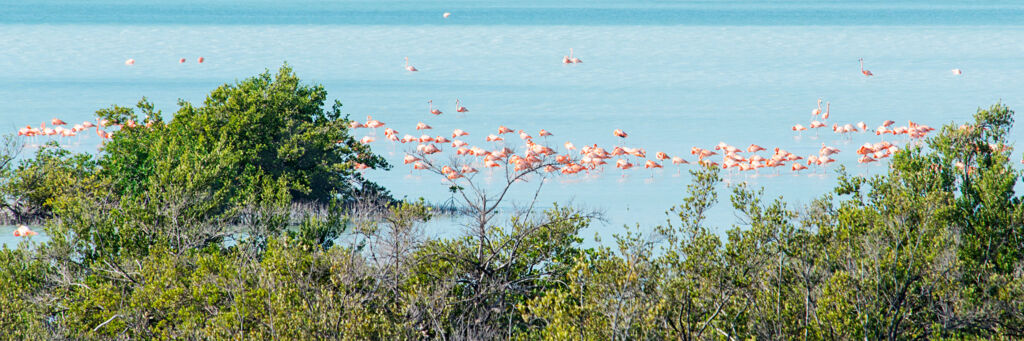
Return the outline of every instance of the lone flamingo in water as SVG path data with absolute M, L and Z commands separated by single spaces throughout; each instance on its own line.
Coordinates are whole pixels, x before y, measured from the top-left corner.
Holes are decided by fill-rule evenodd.
M 582 63 L 582 61 L 577 57 L 573 57 L 573 48 L 570 48 L 570 55 L 569 57 L 571 62 L 574 63 Z
M 408 57 L 405 57 L 405 69 L 409 71 L 414 72 L 418 71 L 414 66 L 410 65 L 409 64 Z
M 871 71 L 863 69 L 863 59 L 861 58 L 859 59 L 860 63 L 860 68 L 863 75 L 868 76 L 868 77 L 873 76 L 873 73 Z
M 435 115 L 439 115 L 443 113 L 438 109 L 434 108 L 432 105 L 432 100 L 428 100 L 428 103 L 430 107 L 430 113 Z
M 962 75 L 962 70 L 957 68 L 958 69 L 953 69 L 952 72 L 954 75 Z
M 27 237 L 34 236 L 38 234 L 37 232 L 31 230 L 31 229 L 24 225 L 20 225 L 12 234 L 16 237 Z
M 456 111 L 461 113 L 466 112 L 468 112 L 468 109 L 462 106 L 461 106 L 460 102 L 461 103 L 459 99 L 457 99 L 456 102 Z

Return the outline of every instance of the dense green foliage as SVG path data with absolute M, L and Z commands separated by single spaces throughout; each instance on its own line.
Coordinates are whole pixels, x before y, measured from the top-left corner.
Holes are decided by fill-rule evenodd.
M 302 86 L 286 67 L 274 78 L 267 74 L 214 90 L 201 108 L 185 103 L 169 124 L 143 100 L 138 107 L 151 127 L 124 128 L 95 156 L 73 154 L 52 145 L 17 163 L 0 163 L 5 207 L 30 208 L 45 218 L 51 242 L 0 250 L 0 339 L 577 339 L 600 340 L 639 339 L 1016 339 L 1024 337 L 1024 209 L 1014 189 L 1022 173 L 1010 167 L 1004 147 L 1014 113 L 1000 104 L 978 112 L 970 125 L 946 127 L 936 136 L 896 154 L 886 174 L 867 178 L 841 173 L 838 188 L 806 207 L 795 208 L 742 184 L 729 187 L 731 204 L 742 223 L 722 232 L 704 219 L 724 188 L 716 168 L 698 170 L 664 226 L 627 228 L 610 246 L 583 247 L 578 236 L 595 215 L 559 205 L 539 215 L 527 213 L 450 239 L 426 237 L 419 227 L 434 214 L 422 203 L 385 202 L 386 209 L 365 215 L 348 203 L 366 199 L 360 191 L 381 191 L 352 171 L 351 161 L 386 168 L 384 161 L 350 138 L 338 107 L 322 110 L 326 95 L 320 87 Z M 114 123 L 140 120 L 131 109 L 116 107 L 99 111 Z M 324 204 L 303 214 L 296 213 L 296 205 L 313 201 Z

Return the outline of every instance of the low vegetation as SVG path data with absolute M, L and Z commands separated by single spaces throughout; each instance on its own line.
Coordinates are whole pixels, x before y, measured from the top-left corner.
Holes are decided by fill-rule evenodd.
M 338 102 L 327 108 L 324 88 L 302 84 L 287 66 L 274 75 L 267 73 L 213 90 L 201 107 L 184 102 L 169 122 L 144 99 L 135 108 L 113 107 L 96 112 L 116 124 L 130 120 L 151 123 L 118 131 L 98 155 L 76 154 L 51 144 L 17 160 L 18 143 L 10 139 L 0 158 L 0 208 L 15 218 L 43 220 L 50 242 L 23 242 L 17 247 L 0 249 L 0 339 L 283 339 L 550 339 L 554 340 L 699 339 L 1024 339 L 1024 205 L 1014 189 L 1023 173 L 1011 167 L 1005 148 L 1014 113 L 1001 104 L 978 112 L 968 125 L 948 125 L 920 146 L 909 146 L 895 155 L 885 174 L 865 178 L 840 171 L 836 189 L 805 207 L 792 207 L 743 184 L 725 187 L 716 168 L 695 169 L 689 188 L 678 188 L 680 204 L 669 210 L 666 225 L 625 228 L 606 246 L 584 247 L 578 235 L 598 215 L 563 205 L 540 213 L 529 209 L 500 222 L 490 209 L 503 200 L 473 186 L 453 186 L 471 226 L 456 238 L 433 238 L 420 227 L 435 214 L 423 201 L 398 202 L 355 170 L 355 162 L 386 170 L 387 162 L 350 136 Z M 731 227 L 711 226 L 704 216 L 718 201 L 724 190 L 741 223 Z M 536 169 L 526 169 L 508 176 L 507 186 L 535 183 L 516 181 Z M 357 208 L 376 202 L 373 214 Z

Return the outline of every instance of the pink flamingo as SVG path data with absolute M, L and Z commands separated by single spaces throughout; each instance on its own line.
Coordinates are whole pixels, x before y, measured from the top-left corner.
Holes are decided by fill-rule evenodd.
M 27 237 L 34 236 L 38 234 L 37 232 L 31 230 L 31 229 L 24 225 L 20 225 L 12 234 L 16 237 Z
M 413 66 L 409 65 L 408 57 L 405 57 L 405 69 L 411 72 L 414 72 L 419 71 Z
M 461 113 L 470 111 L 465 107 L 461 106 L 460 101 L 458 98 L 456 101 L 456 111 Z
M 432 105 L 432 100 L 428 100 L 428 102 L 430 110 L 429 110 L 431 114 L 438 115 L 442 114 L 442 112 L 438 109 L 434 108 Z
M 873 76 L 873 73 L 871 71 L 863 69 L 863 59 L 861 58 L 859 59 L 860 63 L 860 68 L 863 75 L 868 77 Z

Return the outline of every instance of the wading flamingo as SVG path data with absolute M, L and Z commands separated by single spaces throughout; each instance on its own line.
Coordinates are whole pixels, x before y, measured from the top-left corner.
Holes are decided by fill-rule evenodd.
M 457 99 L 456 102 L 456 111 L 461 113 L 466 112 L 468 112 L 468 109 L 465 107 L 461 106 L 461 103 L 459 99 Z
M 442 114 L 442 111 L 433 107 L 432 104 L 432 100 L 428 100 L 429 107 L 429 111 L 431 114 L 438 115 Z
M 386 124 L 377 120 L 373 120 L 371 116 L 367 116 L 367 120 L 365 124 L 364 125 L 365 127 L 373 129 L 377 128 L 382 127 Z
M 863 69 L 863 59 L 861 58 L 859 59 L 860 63 L 860 68 L 863 75 L 868 77 L 873 76 L 873 73 L 871 71 Z
M 34 236 L 38 234 L 37 232 L 31 230 L 31 229 L 24 225 L 20 225 L 12 234 L 16 237 L 27 237 Z
M 411 72 L 415 72 L 418 71 L 414 66 L 410 65 L 409 64 L 408 57 L 405 57 L 405 69 Z
M 800 124 L 797 124 L 793 126 L 792 125 L 791 130 L 794 131 L 798 132 L 802 137 L 802 131 L 808 130 L 807 129 L 807 128 Z

